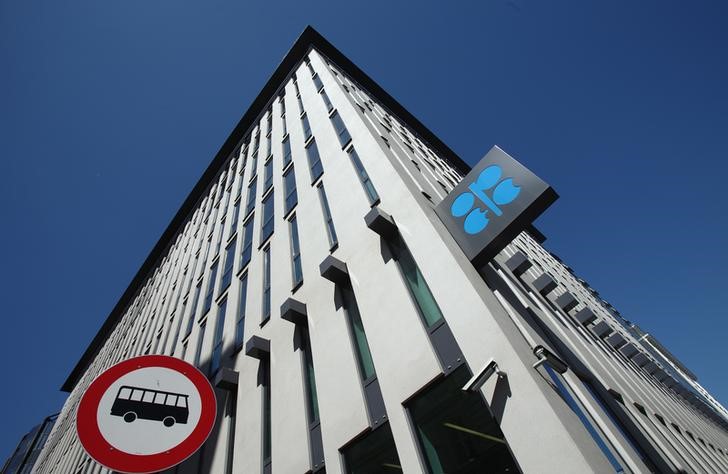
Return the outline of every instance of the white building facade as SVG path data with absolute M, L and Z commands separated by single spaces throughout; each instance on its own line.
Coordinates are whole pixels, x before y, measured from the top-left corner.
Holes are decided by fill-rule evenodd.
M 82 393 L 100 372 L 122 360 L 142 354 L 170 354 L 198 366 L 216 386 L 219 411 L 213 433 L 200 451 L 172 471 L 183 473 L 287 473 L 678 472 L 728 472 L 728 438 L 726 418 L 704 399 L 685 389 L 684 375 L 644 345 L 624 321 L 563 263 L 542 247 L 534 228 L 523 232 L 483 269 L 471 264 L 432 210 L 470 169 L 452 151 L 320 35 L 308 27 L 290 51 L 206 171 L 64 385 L 70 394 L 33 472 L 92 473 L 108 472 L 85 454 L 75 432 L 75 412 Z M 466 390 L 462 388 L 489 363 L 498 371 Z

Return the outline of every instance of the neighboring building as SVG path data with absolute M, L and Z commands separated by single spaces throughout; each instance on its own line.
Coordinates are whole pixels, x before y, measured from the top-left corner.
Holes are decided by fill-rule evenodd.
M 58 415 L 56 414 L 47 417 L 38 425 L 34 427 L 22 438 L 11 456 L 5 463 L 0 471 L 0 474 L 26 474 L 31 472 L 34 465 L 50 434 Z
M 469 171 L 469 167 L 414 117 L 314 30 L 308 28 L 288 53 L 196 185 L 63 386 L 70 395 L 36 467 L 36 472 L 107 472 L 86 456 L 73 429 L 77 404 L 86 387 L 103 370 L 134 355 L 159 353 L 180 357 L 200 367 L 217 386 L 219 409 L 216 427 L 202 450 L 175 469 L 177 473 L 328 473 L 639 472 L 728 472 L 728 423 L 725 416 L 687 387 L 679 365 L 655 354 L 620 315 L 543 246 L 535 228 L 526 229 L 484 267 L 475 269 L 432 210 Z

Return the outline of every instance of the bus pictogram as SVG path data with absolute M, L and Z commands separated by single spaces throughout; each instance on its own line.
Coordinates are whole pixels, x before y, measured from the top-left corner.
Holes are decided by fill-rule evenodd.
M 120 387 L 109 414 L 122 417 L 126 423 L 133 423 L 137 418 L 154 421 L 161 421 L 166 427 L 170 427 L 177 423 L 186 424 L 189 416 L 188 399 L 189 395 L 158 390 L 124 385 Z

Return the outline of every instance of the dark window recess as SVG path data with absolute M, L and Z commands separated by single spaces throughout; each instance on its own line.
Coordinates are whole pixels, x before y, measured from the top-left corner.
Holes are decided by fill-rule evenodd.
M 184 337 L 188 337 L 192 330 L 195 318 L 196 309 L 200 294 L 201 290 L 202 281 L 200 280 L 197 284 L 195 290 L 192 302 L 191 312 L 189 317 Z
M 349 156 L 356 171 L 360 181 L 367 195 L 370 204 L 373 204 L 379 201 L 379 196 L 370 179 L 361 161 L 359 156 L 354 147 L 351 147 L 349 151 Z
M 361 378 L 364 381 L 376 376 L 374 365 L 358 307 L 353 291 L 348 285 L 341 286 L 341 294 L 346 315 L 348 317 L 357 360 L 359 366 Z
M 368 433 L 342 450 L 345 466 L 345 472 L 349 474 L 372 474 L 401 473 L 402 470 L 389 423 L 386 423 L 377 429 Z
M 263 194 L 271 187 L 273 183 L 273 160 L 269 159 L 264 165 L 264 179 Z
M 200 323 L 200 329 L 198 337 L 195 355 L 194 361 L 194 365 L 199 368 L 200 367 L 202 348 L 206 329 L 206 325 L 207 319 Z
M 227 297 L 218 305 L 218 313 L 213 343 L 213 350 L 211 362 L 210 373 L 213 374 L 219 369 L 222 356 L 224 327 L 227 307 Z
M 233 212 L 230 229 L 229 231 L 228 238 L 232 236 L 236 232 L 239 218 L 240 210 L 240 206 L 241 202 L 239 200 L 235 202 Z
M 298 286 L 303 280 L 301 259 L 299 237 L 297 222 L 297 218 L 294 214 L 289 221 L 291 255 L 292 275 L 293 287 Z
M 350 141 L 351 141 L 351 137 L 338 111 L 335 111 L 330 117 L 330 119 L 338 136 L 341 145 L 344 146 Z
M 318 186 L 318 192 L 321 204 L 323 214 L 327 229 L 327 234 L 330 246 L 330 248 L 334 248 L 338 244 L 338 240 L 334 225 L 333 220 L 328 202 L 323 184 L 321 182 Z
M 312 140 L 306 148 L 306 151 L 309 165 L 311 177 L 311 182 L 316 181 L 323 173 L 323 166 L 321 161 L 319 152 L 316 141 Z
M 205 298 L 204 303 L 202 314 L 207 313 L 211 307 L 213 298 L 213 294 L 218 270 L 218 265 L 219 261 L 216 261 L 211 268 L 211 273 Z
M 509 449 L 503 434 L 480 394 L 461 390 L 471 376 L 466 366 L 462 366 L 449 376 L 440 381 L 410 402 L 407 407 L 411 415 L 428 472 L 435 474 L 448 473 L 521 472 Z
M 316 74 L 313 78 L 313 81 L 317 91 L 320 91 L 324 86 L 319 76 L 317 75 Z
M 312 135 L 310 124 L 308 118 L 306 114 L 303 114 L 301 117 L 302 124 L 304 137 L 304 141 L 307 141 Z
M 253 214 L 249 219 L 244 225 L 243 230 L 243 238 L 241 258 L 241 264 L 240 268 L 244 267 L 250 262 L 252 253 L 252 240 L 253 236 L 254 220 L 255 216 Z
M 257 180 L 254 179 L 250 184 L 248 190 L 246 208 L 245 214 L 246 216 L 254 210 L 255 206 L 255 202 L 257 187 Z
M 262 316 L 262 321 L 265 322 L 270 318 L 271 304 L 271 264 L 270 245 L 263 250 L 263 293 Z
M 331 112 L 334 108 L 325 90 L 321 89 L 320 93 L 323 101 L 326 107 L 328 112 Z
M 287 138 L 282 142 L 283 158 L 283 164 L 284 168 L 291 162 L 292 158 L 291 146 L 289 137 L 285 137 Z
M 274 227 L 274 192 L 272 192 L 263 200 L 263 213 L 262 217 L 261 238 L 261 243 L 265 241 L 273 233 Z
M 234 240 L 227 246 L 224 258 L 224 263 L 220 294 L 221 293 L 226 290 L 230 284 L 232 280 L 233 271 L 234 267 L 235 255 L 236 240 Z
M 247 272 L 241 276 L 241 282 L 239 300 L 238 310 L 235 333 L 235 349 L 238 350 L 242 348 L 244 344 L 244 328 L 246 308 L 247 298 L 247 293 L 248 277 Z
M 271 416 L 271 391 L 270 360 L 263 360 L 261 363 L 263 375 L 262 389 L 263 409 L 262 437 L 263 473 L 267 474 L 271 473 L 271 450 L 272 438 L 271 434 L 272 429 Z
M 284 182 L 285 199 L 284 210 L 284 214 L 288 214 L 297 204 L 297 195 L 295 175 L 294 166 L 288 169 L 283 178 Z

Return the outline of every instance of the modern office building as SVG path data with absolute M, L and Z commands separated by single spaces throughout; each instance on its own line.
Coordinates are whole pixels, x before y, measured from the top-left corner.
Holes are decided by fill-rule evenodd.
M 728 472 L 728 423 L 724 412 L 689 383 L 695 377 L 650 337 L 644 337 L 568 267 L 542 246 L 543 236 L 529 225 L 483 266 L 473 266 L 434 210 L 471 168 L 345 56 L 309 27 L 291 48 L 204 173 L 62 387 L 70 394 L 36 467 L 38 473 L 91 473 L 108 472 L 85 454 L 73 427 L 79 397 L 100 372 L 124 359 L 143 354 L 169 354 L 197 365 L 216 386 L 218 413 L 215 428 L 202 448 L 173 471 L 180 473 L 447 473 Z
M 32 428 L 29 432 L 24 435 L 12 454 L 6 461 L 0 470 L 0 474 L 30 474 L 34 465 L 50 434 L 58 415 L 58 413 L 45 418 L 41 423 Z

